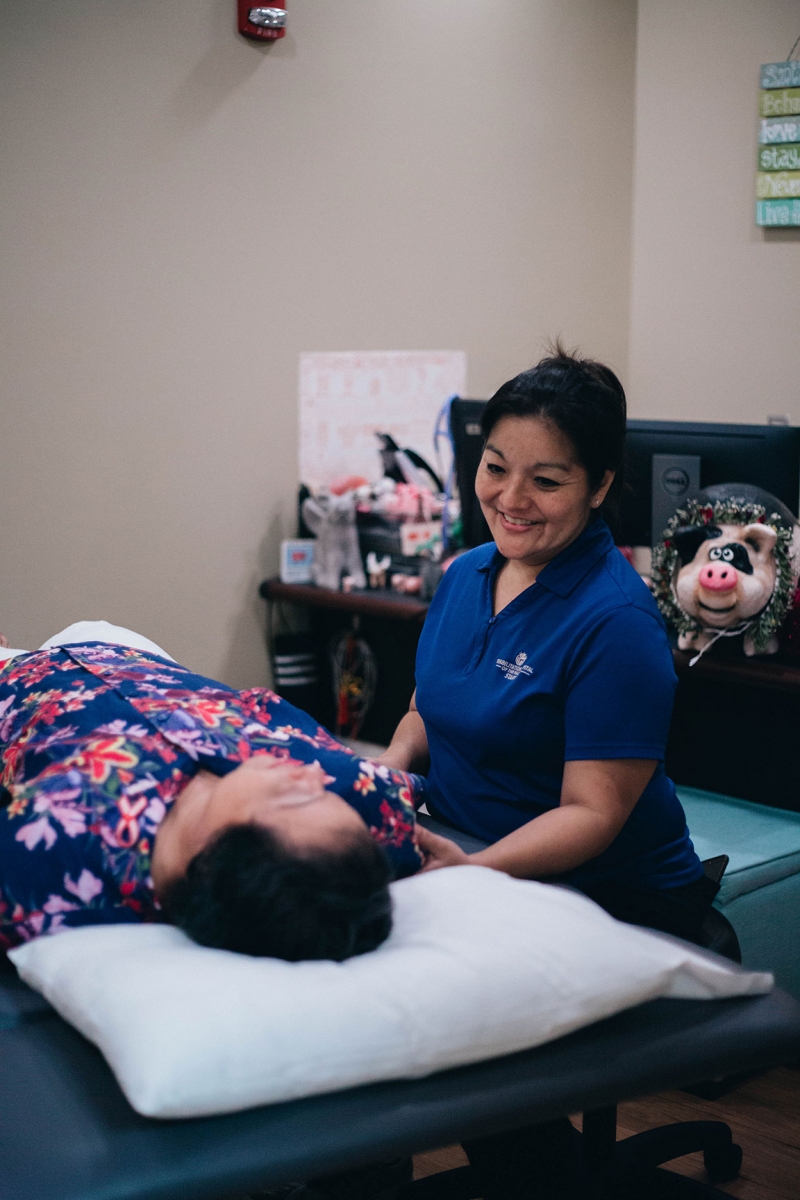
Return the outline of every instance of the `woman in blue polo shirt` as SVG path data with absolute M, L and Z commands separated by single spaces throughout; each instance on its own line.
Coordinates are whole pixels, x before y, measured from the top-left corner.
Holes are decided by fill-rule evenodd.
M 690 839 L 683 811 L 663 764 L 676 680 L 665 629 L 649 590 L 618 550 L 603 516 L 621 490 L 626 414 L 625 394 L 615 374 L 600 364 L 572 357 L 557 348 L 556 354 L 502 386 L 483 411 L 485 445 L 475 489 L 494 541 L 461 556 L 450 567 L 431 605 L 418 648 L 416 696 L 382 761 L 403 770 L 429 766 L 428 809 L 441 821 L 492 844 L 469 857 L 451 841 L 424 833 L 429 869 L 471 861 L 521 877 L 570 882 L 618 917 L 693 939 L 717 889 L 705 876 Z
M 566 882 L 578 887 L 618 918 L 694 939 L 718 887 L 702 873 L 664 758 L 676 680 L 664 626 L 649 590 L 615 546 L 603 515 L 621 491 L 626 415 L 625 393 L 614 373 L 600 364 L 571 357 L 558 348 L 552 356 L 503 385 L 486 407 L 481 424 L 485 443 L 475 490 L 494 541 L 455 559 L 433 599 L 418 646 L 416 696 L 382 761 L 391 768 L 428 770 L 427 807 L 438 820 L 490 843 L 486 849 L 468 856 L 454 842 L 419 828 L 418 838 L 429 869 L 472 862 L 519 877 Z M 570 1192 L 575 1134 L 567 1118 L 466 1143 L 467 1154 L 480 1175 L 484 1200 L 563 1200 Z

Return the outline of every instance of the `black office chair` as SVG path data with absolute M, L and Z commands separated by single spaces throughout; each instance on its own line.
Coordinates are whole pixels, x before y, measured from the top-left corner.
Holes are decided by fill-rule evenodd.
M 645 1131 L 620 1141 L 616 1140 L 617 1110 L 611 1107 L 584 1114 L 582 1140 L 583 1165 L 590 1195 L 625 1195 L 628 1190 L 652 1200 L 664 1198 L 717 1198 L 727 1195 L 712 1185 L 732 1180 L 740 1173 L 743 1151 L 734 1141 L 729 1126 L 722 1122 L 706 1121 L 679 1122 Z M 723 914 L 712 907 L 704 920 L 698 944 L 736 962 L 741 962 L 741 952 L 735 929 Z M 662 1163 L 702 1150 L 706 1170 L 712 1183 L 706 1184 L 662 1169 Z M 706 875 L 716 883 L 720 882 L 729 861 L 728 855 L 721 855 L 703 862 Z M 720 1096 L 727 1088 L 724 1082 L 715 1081 L 691 1090 L 693 1094 Z
M 724 1200 L 726 1194 L 712 1185 L 734 1179 L 741 1172 L 742 1148 L 733 1142 L 731 1128 L 722 1122 L 706 1121 L 681 1122 L 659 1127 L 617 1141 L 617 1112 L 616 1105 L 584 1113 L 580 1141 L 582 1162 L 583 1194 L 589 1200 L 643 1200 Z M 482 1186 L 472 1165 L 442 1172 L 408 1184 L 401 1191 L 398 1200 L 479 1200 Z M 734 927 L 719 911 L 710 908 L 697 942 L 707 949 L 741 963 L 741 953 Z M 712 1183 L 708 1184 L 663 1169 L 663 1164 L 690 1153 L 703 1152 L 704 1165 Z M 427 827 L 458 842 L 470 853 L 483 844 L 422 814 L 421 821 Z M 725 854 L 703 862 L 706 875 L 719 884 L 730 859 Z M 718 1095 L 728 1089 L 715 1080 Z M 708 1095 L 703 1085 L 692 1094 Z

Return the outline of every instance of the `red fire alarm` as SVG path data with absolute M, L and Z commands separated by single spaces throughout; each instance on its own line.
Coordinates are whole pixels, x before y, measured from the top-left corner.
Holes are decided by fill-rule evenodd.
M 261 41 L 265 40 L 270 41 L 284 37 L 287 15 L 285 6 L 279 5 L 266 7 L 254 5 L 251 0 L 237 0 L 238 16 L 238 30 L 245 37 Z

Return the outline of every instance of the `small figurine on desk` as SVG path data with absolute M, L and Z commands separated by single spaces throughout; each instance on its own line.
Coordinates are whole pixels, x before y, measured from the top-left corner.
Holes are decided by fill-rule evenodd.
M 367 554 L 366 565 L 370 588 L 375 589 L 385 589 L 387 585 L 387 572 L 391 565 L 391 556 L 385 555 L 378 559 L 377 555 L 372 550 Z
M 745 655 L 774 654 L 778 649 L 778 630 L 792 602 L 800 571 L 800 526 L 791 512 L 775 496 L 751 485 L 732 483 L 710 487 L 682 504 L 668 523 L 663 542 L 654 549 L 652 574 L 654 595 L 665 618 L 678 632 L 678 648 L 697 650 L 691 666 L 721 637 L 742 636 Z
M 391 585 L 392 589 L 403 594 L 415 595 L 420 593 L 422 582 L 421 576 L 398 572 L 391 576 Z
M 353 492 L 349 491 L 341 495 L 322 493 L 317 497 L 307 497 L 302 504 L 302 515 L 307 525 L 316 537 L 312 570 L 314 584 L 340 591 L 342 575 L 351 577 L 351 588 L 366 588 L 366 580 L 359 548 L 355 518 L 355 501 Z

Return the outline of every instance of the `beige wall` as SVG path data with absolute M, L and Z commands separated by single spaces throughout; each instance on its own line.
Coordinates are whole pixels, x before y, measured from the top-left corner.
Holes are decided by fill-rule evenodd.
M 792 425 L 800 423 L 800 230 L 761 230 L 754 225 L 759 64 L 785 59 L 800 28 L 800 3 L 791 0 L 640 0 L 637 49 L 636 148 L 629 389 L 632 413 L 644 417 L 764 422 L 768 413 L 789 413 Z
M 290 35 L 269 50 L 244 42 L 234 31 L 234 0 L 78 0 L 45 4 L 6 0 L 0 8 L 0 111 L 2 115 L 0 438 L 0 624 L 17 644 L 32 646 L 75 618 L 101 617 L 142 630 L 189 664 L 241 686 L 266 681 L 258 581 L 277 568 L 278 538 L 294 532 L 297 361 L 300 350 L 466 349 L 472 394 L 481 395 L 535 359 L 544 335 L 559 332 L 624 370 L 627 338 L 635 37 L 634 0 L 290 0 Z M 796 246 L 764 248 L 777 259 Z

